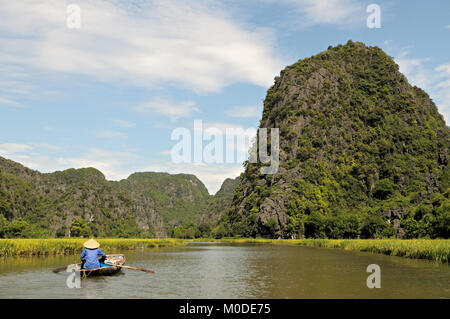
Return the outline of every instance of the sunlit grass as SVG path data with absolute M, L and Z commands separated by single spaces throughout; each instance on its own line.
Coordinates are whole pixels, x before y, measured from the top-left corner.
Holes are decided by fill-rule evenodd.
M 239 244 L 249 243 L 272 244 L 295 245 L 313 247 L 336 248 L 347 250 L 351 250 L 360 251 L 412 258 L 433 260 L 440 262 L 450 262 L 450 240 L 443 239 L 439 240 L 417 239 L 408 240 L 390 239 L 380 239 L 374 240 L 362 239 L 279 239 L 226 238 L 212 241 Z M 80 238 L 63 238 L 61 239 L 0 239 L 0 256 L 28 256 L 51 255 L 67 255 L 80 253 L 86 239 Z M 130 250 L 141 248 L 171 247 L 186 244 L 188 240 L 168 238 L 160 239 L 97 239 L 101 245 L 101 249 L 105 251 L 117 251 Z
M 0 239 L 0 256 L 21 256 L 56 255 L 67 255 L 79 253 L 83 247 L 83 243 L 88 239 L 78 238 L 62 238 L 60 239 Z M 96 239 L 101 244 L 100 248 L 106 252 L 114 250 L 132 250 L 138 248 L 145 248 L 168 247 L 186 244 L 186 240 L 178 239 L 121 239 Z
M 253 239 L 249 238 L 235 239 L 222 239 L 217 241 L 232 243 L 263 243 L 274 244 L 297 245 L 312 247 L 339 248 L 346 250 L 352 250 L 390 255 L 410 258 L 425 259 L 441 262 L 450 262 L 450 240 L 444 239 L 428 240 L 430 239 L 413 239 L 409 240 L 391 239 L 326 239 Z

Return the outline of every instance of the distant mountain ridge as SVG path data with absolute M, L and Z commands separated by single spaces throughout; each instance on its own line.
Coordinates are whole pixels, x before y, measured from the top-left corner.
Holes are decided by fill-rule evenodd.
M 132 237 L 140 236 L 153 237 L 162 237 L 169 236 L 172 229 L 180 225 L 196 222 L 214 198 L 208 192 L 205 186 L 196 176 L 188 174 L 175 174 L 148 172 L 131 174 L 127 179 L 119 181 L 108 181 L 100 171 L 94 168 L 69 169 L 52 173 L 41 173 L 10 160 L 0 157 L 0 237 L 11 236 L 25 236 L 29 237 L 52 236 L 86 235 Z
M 154 172 L 145 172 L 131 174 L 127 179 L 111 183 L 131 196 L 135 204 L 135 212 L 141 226 L 145 227 L 146 222 L 152 224 L 152 220 L 148 218 L 151 211 L 158 213 L 164 225 L 172 227 L 183 224 L 194 222 L 205 208 L 211 196 L 205 186 L 196 176 L 189 174 L 173 174 Z
M 229 178 L 225 179 L 221 187 L 213 197 L 212 195 L 207 205 L 204 209 L 197 222 L 198 223 L 207 223 L 213 225 L 215 225 L 225 213 L 229 210 L 234 194 L 235 189 L 240 183 L 240 177 L 233 178 L 235 179 Z

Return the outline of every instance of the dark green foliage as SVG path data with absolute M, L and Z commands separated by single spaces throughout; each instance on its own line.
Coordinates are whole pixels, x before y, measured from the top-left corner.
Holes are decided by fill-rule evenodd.
M 426 204 L 422 202 L 421 204 L 410 211 L 401 222 L 401 226 L 405 230 L 406 238 L 450 238 L 450 202 L 448 198 L 448 191 L 444 194 L 440 194 L 438 193 L 434 194 L 430 203 Z
M 45 230 L 41 229 L 35 225 L 32 225 L 22 218 L 15 219 L 10 223 L 4 216 L 0 214 L 0 238 L 21 238 L 44 237 L 48 237 L 48 233 Z
M 26 221 L 21 218 L 18 218 L 11 222 L 8 227 L 7 232 L 9 236 L 7 237 L 29 237 L 29 235 L 26 230 L 29 230 L 29 225 Z
M 98 170 L 92 168 L 78 169 L 70 169 L 49 174 L 41 174 L 12 161 L 0 157 L 0 207 L 1 213 L 9 223 L 9 231 L 3 233 L 3 237 L 47 237 L 82 236 L 99 235 L 103 237 L 112 236 L 119 236 L 130 232 L 131 227 L 136 224 L 136 215 L 127 215 L 132 209 L 131 198 L 119 190 L 114 189 L 111 185 Z M 88 223 L 79 221 L 89 218 L 92 222 Z M 136 234 L 136 230 L 130 233 Z
M 278 214 L 278 225 L 271 225 L 277 236 L 285 237 L 344 238 L 416 237 L 449 238 L 449 187 L 450 131 L 433 102 L 423 90 L 410 85 L 393 60 L 380 49 L 349 41 L 346 45 L 340 45 L 307 59 L 301 60 L 281 72 L 267 93 L 260 128 L 280 128 L 280 170 L 273 175 L 265 176 L 260 173 L 261 164 L 245 163 L 241 186 L 237 188 L 229 211 L 222 221 L 224 227 L 234 235 L 247 236 L 265 235 L 268 230 L 262 220 L 267 220 L 270 209 Z
M 121 237 L 138 237 L 167 236 L 171 227 L 193 223 L 197 220 L 211 198 L 202 182 L 192 175 L 181 174 L 171 175 L 164 173 L 137 173 L 120 182 L 108 182 L 102 173 L 94 168 L 70 169 L 49 174 L 43 174 L 29 169 L 17 163 L 0 157 L 0 237 L 60 237 L 70 236 Z M 200 233 L 207 234 L 208 230 L 203 225 Z
M 264 232 L 262 233 L 266 236 L 268 236 L 271 238 L 275 238 L 277 230 L 279 230 L 279 226 L 277 221 L 273 218 L 270 218 L 263 226 L 264 228 Z
M 58 229 L 56 231 L 56 237 L 60 238 L 65 237 L 66 233 L 66 229 L 68 228 L 64 225 L 62 226 Z
M 325 223 L 325 229 L 326 237 L 331 239 L 348 238 L 358 238 L 360 233 L 360 222 L 358 216 L 354 215 L 337 215 L 326 218 Z
M 308 238 L 326 238 L 325 228 L 326 224 L 324 217 L 318 212 L 315 211 L 310 214 L 306 220 L 305 225 L 305 236 Z
M 167 173 L 162 173 L 147 172 L 143 173 L 134 173 L 125 180 L 119 182 L 115 185 L 125 192 L 129 192 L 134 199 L 139 202 L 140 206 L 149 201 L 153 204 L 151 208 L 157 210 L 161 215 L 166 224 L 173 226 L 187 224 L 195 222 L 205 208 L 210 198 L 210 196 L 204 184 L 194 175 L 182 174 L 171 175 Z M 142 210 L 149 209 L 145 204 Z
M 380 215 L 374 214 L 369 214 L 362 220 L 361 231 L 361 238 L 369 239 L 374 238 L 381 238 L 392 237 L 395 235 L 395 231 L 392 225 L 388 224 Z
M 87 221 L 84 219 L 78 218 L 73 221 L 72 221 L 70 229 L 71 235 L 73 237 L 89 237 L 92 235 L 92 231 L 88 225 L 87 226 Z
M 394 191 L 394 183 L 389 179 L 385 178 L 376 182 L 373 194 L 374 197 L 378 199 L 383 200 L 387 199 Z
M 7 237 L 8 227 L 9 229 L 9 223 L 7 219 L 1 214 L 0 215 L 0 238 L 4 238 Z
M 212 228 L 211 234 L 210 236 L 216 239 L 218 239 L 229 236 L 230 234 L 230 232 L 225 228 L 224 224 L 221 223 L 213 229 Z
M 197 228 L 198 228 L 198 233 L 200 238 L 206 238 L 210 237 L 211 231 L 211 225 L 208 223 L 202 223 L 200 224 L 199 224 Z
M 240 178 L 236 177 L 235 179 L 228 178 L 223 182 L 221 187 L 214 196 L 210 197 L 207 205 L 200 216 L 198 223 L 202 223 L 205 222 L 210 224 L 214 224 L 229 210 L 234 193 L 235 189 L 240 183 Z
M 203 238 L 207 237 L 220 238 L 228 236 L 230 234 L 230 230 L 224 225 L 229 223 L 224 222 L 223 218 L 227 218 L 226 212 L 229 210 L 236 189 L 240 184 L 240 177 L 236 177 L 235 179 L 227 178 L 223 183 L 220 189 L 215 195 L 210 197 L 208 204 L 203 211 L 196 223 L 201 234 Z M 239 225 L 235 225 L 236 229 L 240 227 Z
M 176 238 L 192 239 L 195 238 L 207 238 L 211 236 L 211 229 L 209 224 L 203 223 L 199 225 L 198 226 L 191 223 L 191 224 L 186 225 L 182 226 L 178 226 L 172 230 L 171 235 L 171 237 Z

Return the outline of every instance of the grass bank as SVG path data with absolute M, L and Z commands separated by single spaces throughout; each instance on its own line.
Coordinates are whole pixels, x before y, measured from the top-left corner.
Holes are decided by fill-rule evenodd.
M 67 255 L 80 253 L 84 242 L 88 239 L 78 238 L 52 238 L 48 239 L 0 239 L 0 256 L 28 256 L 51 255 Z M 124 239 L 121 238 L 117 239 L 96 239 L 101 245 L 101 249 L 106 252 L 114 250 L 132 250 L 138 248 L 169 247 L 187 244 L 187 240 L 177 239 Z
M 416 239 L 411 240 L 383 239 L 373 240 L 363 239 L 280 239 L 227 238 L 223 239 L 198 239 L 203 240 L 237 244 L 254 243 L 264 244 L 295 245 L 314 247 L 335 248 L 349 250 L 384 254 L 386 255 L 420 259 L 426 259 L 441 262 L 450 262 L 450 240 L 438 240 Z M 70 238 L 52 239 L 0 239 L 0 256 L 28 256 L 51 255 L 64 255 L 77 254 L 81 251 L 83 244 L 86 240 L 82 238 Z M 97 239 L 103 251 L 126 250 L 132 250 L 139 248 L 172 247 L 187 244 L 188 239 L 124 239 L 121 238 L 117 239 Z
M 296 245 L 312 247 L 338 248 L 340 249 L 376 253 L 393 256 L 397 256 L 409 258 L 426 259 L 445 263 L 450 261 L 450 240 L 444 239 L 440 240 L 416 239 L 409 240 L 391 239 L 379 239 L 375 240 L 365 239 L 279 239 L 252 239 L 245 238 L 241 239 L 221 239 L 216 241 L 231 243 L 258 243 L 273 244 Z

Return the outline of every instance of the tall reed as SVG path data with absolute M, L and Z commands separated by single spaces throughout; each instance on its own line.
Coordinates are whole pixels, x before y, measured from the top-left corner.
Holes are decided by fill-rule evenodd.
M 55 239 L 51 238 L 49 239 L 0 239 L 0 256 L 24 256 L 47 255 L 66 255 L 80 253 L 86 240 L 82 238 L 67 238 Z M 96 239 L 101 245 L 101 249 L 106 252 L 110 252 L 116 250 L 128 250 L 135 249 L 140 247 L 144 248 L 157 247 L 167 247 L 181 245 L 185 244 L 185 240 L 179 239 L 111 239 Z
M 250 238 L 234 239 L 229 239 L 221 239 L 220 242 L 237 243 L 262 243 L 275 244 L 298 245 L 312 247 L 337 248 L 342 249 L 384 254 L 392 256 L 397 256 L 410 258 L 425 259 L 441 262 L 450 262 L 450 240 L 446 239 L 413 239 L 409 240 L 391 239 L 301 239 L 248 239 Z
M 239 244 L 248 243 L 273 244 L 294 245 L 313 247 L 334 248 L 384 254 L 394 256 L 398 256 L 410 258 L 425 259 L 441 262 L 450 262 L 450 240 L 444 239 L 433 240 L 425 239 L 400 240 L 398 239 L 378 239 L 376 240 L 362 239 L 279 239 L 227 238 L 214 241 Z M 61 239 L 0 239 L 0 256 L 24 256 L 47 255 L 67 255 L 80 253 L 86 239 L 80 238 L 63 238 Z M 138 249 L 136 248 L 169 247 L 181 245 L 185 245 L 188 240 L 167 238 L 163 239 L 117 239 L 108 238 L 104 239 L 97 239 L 101 246 L 102 250 L 109 252 Z

